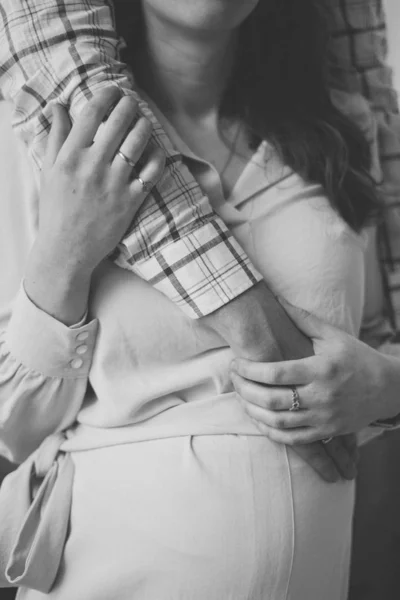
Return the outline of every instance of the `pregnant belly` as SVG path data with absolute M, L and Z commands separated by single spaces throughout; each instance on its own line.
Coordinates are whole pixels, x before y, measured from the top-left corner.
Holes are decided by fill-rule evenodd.
M 86 600 L 161 600 L 217 600 L 226 599 L 277 600 L 306 598 L 310 600 L 344 600 L 348 574 L 353 498 L 353 485 L 349 483 L 325 484 L 296 455 L 262 437 L 233 435 L 191 436 L 143 442 L 74 453 L 75 473 L 70 533 L 56 585 L 46 598 L 61 600 L 80 597 Z M 43 598 L 34 592 L 22 592 L 21 598 Z

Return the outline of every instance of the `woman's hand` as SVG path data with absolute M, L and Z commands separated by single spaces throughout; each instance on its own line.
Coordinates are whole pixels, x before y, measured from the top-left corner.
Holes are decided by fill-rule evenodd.
M 42 309 L 67 324 L 71 324 L 80 319 L 85 311 L 91 275 L 96 266 L 115 249 L 129 227 L 136 213 L 152 186 L 158 182 L 164 170 L 165 158 L 162 148 L 152 148 L 149 144 L 152 128 L 150 122 L 138 113 L 137 102 L 130 96 L 123 96 L 115 85 L 95 97 L 88 103 L 72 127 L 66 110 L 60 104 L 54 107 L 53 120 L 42 177 L 38 235 L 30 255 L 25 280 L 25 288 L 28 295 Z M 135 171 L 119 152 L 135 165 L 139 160 L 143 169 Z
M 395 415 L 400 412 L 400 360 L 394 369 L 393 358 L 388 358 L 356 339 L 339 330 L 324 323 L 313 315 L 285 303 L 285 309 L 298 327 L 313 340 L 315 356 L 300 360 L 275 363 L 258 363 L 236 358 L 232 366 L 232 380 L 238 393 L 243 399 L 245 410 L 258 424 L 266 435 L 276 442 L 291 445 L 304 444 L 361 430 L 377 419 Z M 293 395 L 293 387 L 296 387 L 300 400 L 300 410 L 290 411 Z M 331 447 L 332 442 L 325 447 Z
M 133 168 L 116 152 L 120 151 L 135 164 L 142 158 L 144 164 L 143 169 L 137 175 L 150 186 L 156 184 L 163 173 L 165 160 L 163 151 L 159 147 L 152 150 L 147 149 L 152 129 L 151 123 L 138 113 L 138 103 L 130 96 L 121 96 L 119 89 L 114 86 L 103 92 L 88 103 L 71 129 L 66 110 L 58 104 L 54 108 L 54 118 L 49 140 L 42 181 L 38 243 L 42 248 L 46 247 L 63 264 L 67 263 L 90 272 L 115 248 L 132 222 L 134 216 L 148 192 L 133 174 Z M 99 129 L 102 122 L 114 103 L 117 102 L 104 125 Z

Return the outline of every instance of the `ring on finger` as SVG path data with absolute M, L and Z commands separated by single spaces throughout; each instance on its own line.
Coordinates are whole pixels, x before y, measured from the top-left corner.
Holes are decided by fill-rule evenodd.
M 140 177 L 136 177 L 136 180 L 142 185 L 143 191 L 147 192 L 145 193 L 150 193 L 152 186 L 151 182 L 147 182 L 145 181 Z
M 118 156 L 124 160 L 132 169 L 135 168 L 136 164 L 135 162 L 134 162 L 128 157 L 120 150 L 118 150 L 117 155 Z
M 292 387 L 292 403 L 290 408 L 289 411 L 298 411 L 300 408 L 300 399 L 299 394 L 296 387 Z

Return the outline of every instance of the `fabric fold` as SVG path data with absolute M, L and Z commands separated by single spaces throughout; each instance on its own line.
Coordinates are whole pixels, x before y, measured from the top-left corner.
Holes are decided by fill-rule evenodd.
M 0 489 L 0 587 L 19 586 L 37 590 L 43 593 L 49 593 L 57 576 L 67 536 L 70 516 L 74 465 L 70 455 L 60 452 L 60 446 L 65 440 L 65 434 L 59 433 L 47 438 L 38 449 L 15 471 L 6 477 Z

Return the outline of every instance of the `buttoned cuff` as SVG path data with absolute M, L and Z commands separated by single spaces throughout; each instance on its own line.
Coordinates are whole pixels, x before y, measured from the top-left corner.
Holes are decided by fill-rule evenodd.
M 86 378 L 90 370 L 99 322 L 95 319 L 88 323 L 79 323 L 72 327 L 68 327 L 39 308 L 30 300 L 21 286 L 7 330 L 5 338 L 9 351 L 13 358 L 28 368 L 49 377 L 68 378 Z
M 118 265 L 133 271 L 151 284 L 175 303 L 192 319 L 203 317 L 222 307 L 258 283 L 262 278 L 232 234 L 228 230 L 222 231 L 211 221 L 153 253 L 150 257 L 140 261 L 132 262 L 132 254 L 123 242 L 119 247 L 121 254 L 115 259 Z

